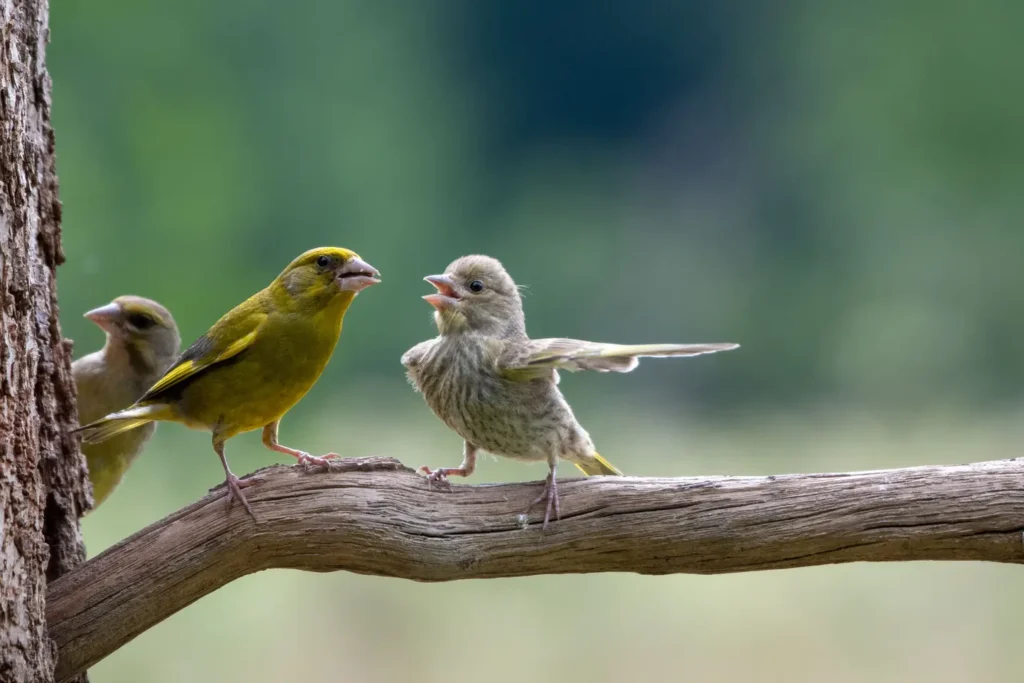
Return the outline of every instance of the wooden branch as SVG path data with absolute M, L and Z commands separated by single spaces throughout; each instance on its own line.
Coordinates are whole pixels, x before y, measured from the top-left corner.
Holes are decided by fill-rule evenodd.
M 525 529 L 518 515 L 539 492 L 540 483 L 458 486 L 449 491 L 429 490 L 425 480 L 392 459 L 348 460 L 328 474 L 277 465 L 249 476 L 261 480 L 245 490 L 260 523 L 254 523 L 237 504 L 229 510 L 222 489 L 143 530 L 50 584 L 48 596 L 48 630 L 59 646 L 58 681 L 68 680 L 165 618 L 234 579 L 269 567 L 316 571 L 348 571 L 426 581 L 568 573 L 610 572 L 711 574 L 861 561 L 961 560 L 1024 563 L 1024 462 L 1009 460 L 950 467 L 924 467 L 859 473 L 669 479 L 604 477 L 560 481 L 562 519 L 544 532 L 536 522 Z

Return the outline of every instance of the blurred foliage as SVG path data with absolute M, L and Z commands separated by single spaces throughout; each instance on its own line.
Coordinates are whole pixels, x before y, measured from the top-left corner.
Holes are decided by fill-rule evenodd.
M 1021 330 L 1024 193 L 1024 93 L 1015 86 L 1024 48 L 1016 35 L 1024 6 L 999 0 L 890 3 L 790 2 L 772 7 L 659 0 L 639 5 L 451 0 L 418 5 L 366 2 L 247 2 L 54 2 L 50 53 L 68 262 L 59 275 L 65 328 L 75 339 L 87 333 L 80 312 L 127 290 L 154 297 L 172 308 L 190 340 L 239 300 L 266 284 L 296 253 L 326 243 L 352 247 L 383 271 L 387 283 L 362 297 L 329 378 L 397 376 L 399 353 L 431 332 L 419 279 L 466 252 L 481 251 L 503 258 L 518 281 L 532 286 L 527 309 L 534 335 L 573 335 L 613 341 L 740 341 L 743 351 L 619 382 L 622 391 L 699 398 L 702 406 L 790 405 L 819 400 L 908 407 L 931 401 L 985 403 L 1014 397 L 1024 375 L 1024 355 L 1014 352 Z
M 945 431 L 909 445 L 901 437 L 1014 410 L 1022 380 L 1024 209 L 1024 91 L 1018 85 L 1024 5 L 1006 0 L 731 3 L 662 0 L 634 3 L 440 0 L 432 3 L 304 2 L 52 0 L 49 53 L 67 260 L 59 275 L 63 327 L 80 356 L 102 342 L 80 313 L 126 292 L 157 298 L 175 313 L 186 344 L 305 249 L 330 243 L 353 248 L 383 272 L 384 283 L 359 297 L 327 375 L 283 423 L 282 440 L 301 448 L 396 455 L 411 464 L 457 464 L 459 445 L 407 387 L 397 359 L 406 348 L 434 333 L 420 278 L 469 251 L 497 255 L 528 290 L 526 306 L 533 336 L 564 335 L 619 342 L 738 341 L 741 351 L 688 361 L 647 361 L 632 376 L 572 376 L 562 384 L 604 453 L 630 473 L 671 475 L 851 468 L 995 457 L 984 438 Z M 370 680 L 444 680 L 550 678 L 626 681 L 639 659 L 658 672 L 724 680 L 836 680 L 1013 680 L 1012 647 L 1022 634 L 1004 589 L 1019 592 L 1002 569 L 960 566 L 929 570 L 916 565 L 882 569 L 851 567 L 720 578 L 560 577 L 433 587 L 344 575 L 317 578 L 277 572 L 228 586 L 97 666 L 95 680 Z M 205 435 L 166 425 L 123 488 L 84 525 L 92 553 L 196 497 L 222 477 Z M 238 473 L 275 461 L 250 434 L 227 446 Z M 480 480 L 543 475 L 513 463 L 483 463 Z M 676 430 L 686 415 L 705 425 L 700 439 Z M 800 416 L 766 431 L 760 421 L 788 412 Z M 806 426 L 831 410 L 843 415 L 827 428 Z M 1017 430 L 1000 422 L 997 441 L 1011 444 Z M 973 451 L 941 451 L 949 443 L 972 444 Z M 788 449 L 811 439 L 799 462 Z

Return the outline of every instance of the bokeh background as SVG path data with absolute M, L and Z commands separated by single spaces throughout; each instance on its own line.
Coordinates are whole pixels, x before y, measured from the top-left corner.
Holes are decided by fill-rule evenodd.
M 367 0 L 52 1 L 50 54 L 67 261 L 58 274 L 63 327 L 80 356 L 103 342 L 80 313 L 125 292 L 154 297 L 173 310 L 187 343 L 307 248 L 331 243 L 353 248 L 382 271 L 385 282 L 362 295 L 349 313 L 340 348 L 319 384 L 283 422 L 282 441 L 311 451 L 393 455 L 410 465 L 458 464 L 461 446 L 405 384 L 399 354 L 433 332 L 421 278 L 469 251 L 497 255 L 528 290 L 530 333 L 623 342 L 738 341 L 741 351 L 683 361 L 647 361 L 631 376 L 568 375 L 561 384 L 604 453 L 631 475 L 752 474 L 954 463 L 1020 455 L 1024 319 L 1024 92 L 1021 85 L 1023 3 L 998 0 L 727 3 L 674 0 L 622 3 L 443 0 L 427 3 L 377 3 Z M 1018 681 L 1023 627 L 1019 570 L 995 565 L 916 564 L 832 567 L 716 577 L 600 575 L 422 585 L 383 578 L 273 571 L 233 583 L 154 628 L 92 669 L 94 681 L 545 681 L 709 680 L 722 681 Z M 83 523 L 90 555 L 200 496 L 223 477 L 206 435 L 166 424 L 116 494 Z M 250 434 L 229 442 L 229 458 L 239 474 L 276 461 Z M 476 482 L 540 478 L 545 468 L 483 459 Z

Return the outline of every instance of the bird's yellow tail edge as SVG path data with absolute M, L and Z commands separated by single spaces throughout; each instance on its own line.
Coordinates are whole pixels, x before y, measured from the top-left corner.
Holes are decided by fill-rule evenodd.
M 600 475 L 606 475 L 623 476 L 623 473 L 598 453 L 594 452 L 593 457 L 594 462 L 585 465 L 580 463 L 574 463 L 577 468 L 587 476 Z
M 112 414 L 88 424 L 81 426 L 73 431 L 82 435 L 82 442 L 86 444 L 99 443 L 119 434 L 151 422 L 169 418 L 170 414 L 167 406 L 162 403 L 152 405 L 136 405 Z
M 133 419 L 103 419 L 81 427 L 75 431 L 81 433 L 83 444 L 95 444 L 109 439 L 117 435 L 148 423 L 153 420 L 143 418 Z

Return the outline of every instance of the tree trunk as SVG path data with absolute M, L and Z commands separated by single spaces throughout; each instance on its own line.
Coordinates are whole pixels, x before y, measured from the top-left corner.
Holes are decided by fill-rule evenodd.
M 85 464 L 69 431 L 77 422 L 70 362 L 70 345 L 62 340 L 57 315 L 55 268 L 64 260 L 60 244 L 60 217 L 50 112 L 51 82 L 45 67 L 45 51 L 48 35 L 48 0 L 0 0 L 0 287 L 0 549 L 0 681 L 53 681 L 56 654 L 45 628 L 45 584 L 85 559 L 77 518 L 90 505 Z

